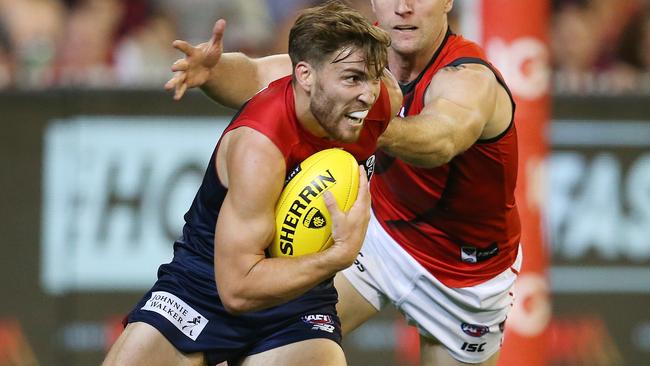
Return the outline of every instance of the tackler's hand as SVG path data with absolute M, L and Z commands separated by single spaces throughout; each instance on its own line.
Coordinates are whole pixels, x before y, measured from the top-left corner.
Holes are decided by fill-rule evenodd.
M 174 90 L 174 100 L 181 100 L 187 89 L 201 86 L 209 79 L 212 68 L 217 65 L 223 52 L 223 37 L 226 25 L 226 21 L 220 18 L 214 25 L 210 41 L 194 46 L 183 40 L 175 40 L 171 45 L 185 54 L 184 58 L 176 60 L 170 69 L 176 74 L 164 85 L 166 90 Z

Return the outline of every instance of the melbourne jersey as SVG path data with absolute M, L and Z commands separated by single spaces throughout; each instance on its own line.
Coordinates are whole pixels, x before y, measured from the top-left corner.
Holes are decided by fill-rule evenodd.
M 388 93 L 383 84 L 377 101 L 368 114 L 358 140 L 354 143 L 342 143 L 314 136 L 304 129 L 297 119 L 295 111 L 294 95 L 290 76 L 275 81 L 252 98 L 238 113 L 224 132 L 224 135 L 234 129 L 244 126 L 251 128 L 267 136 L 278 148 L 284 156 L 288 173 L 307 157 L 321 150 L 334 147 L 340 147 L 351 153 L 360 163 L 365 163 L 367 172 L 372 172 L 374 165 L 374 155 L 377 139 L 385 129 L 391 117 L 390 101 Z M 183 236 L 175 243 L 207 259 L 213 258 L 213 245 L 215 225 L 220 208 L 227 191 L 217 177 L 215 163 L 216 148 L 212 156 L 201 186 L 185 218 L 186 223 L 183 229 Z
M 373 211 L 385 230 L 413 257 L 448 287 L 464 287 L 481 283 L 501 273 L 515 262 L 520 235 L 520 223 L 514 196 L 514 192 L 517 175 L 517 136 L 513 118 L 508 129 L 498 136 L 489 140 L 479 140 L 466 151 L 442 166 L 431 169 L 412 167 L 401 160 L 378 152 L 377 157 L 376 176 L 371 187 Z M 502 86 L 509 92 L 500 75 L 485 59 L 484 53 L 476 44 L 448 31 L 446 37 L 423 72 L 411 83 L 402 87 L 404 94 L 403 116 L 418 115 L 423 109 L 426 90 L 436 72 L 444 67 L 470 63 L 479 63 L 491 69 Z
M 237 315 L 230 314 L 220 301 L 214 276 L 213 246 L 215 224 L 227 190 L 219 181 L 215 167 L 215 153 L 213 153 L 201 186 L 187 214 L 182 237 L 175 242 L 173 261 L 159 266 L 157 283 L 142 297 L 125 322 L 145 322 L 155 327 L 182 353 L 203 353 L 208 364 L 213 365 L 227 360 L 229 364 L 238 364 L 247 356 L 307 339 L 324 338 L 340 343 L 341 339 L 340 321 L 335 310 L 337 295 L 332 279 L 325 280 L 301 295 L 277 306 Z M 244 106 L 230 124 L 226 132 L 242 126 L 248 126 L 267 136 L 283 153 L 288 169 L 316 151 L 331 147 L 344 147 L 359 160 L 373 160 L 376 140 L 385 128 L 390 116 L 388 99 L 385 88 L 374 108 L 370 111 L 359 141 L 353 144 L 338 144 L 309 135 L 296 120 L 293 95 L 290 78 L 285 78 L 273 83 Z

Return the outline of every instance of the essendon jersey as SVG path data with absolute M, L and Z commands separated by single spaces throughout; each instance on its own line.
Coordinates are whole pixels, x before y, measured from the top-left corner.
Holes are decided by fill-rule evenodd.
M 451 287 L 471 286 L 485 281 L 497 275 L 509 267 L 515 261 L 520 237 L 520 223 L 514 195 L 517 172 L 517 137 L 513 119 L 508 129 L 498 136 L 489 140 L 479 140 L 465 152 L 455 157 L 448 164 L 432 169 L 414 167 L 378 151 L 375 177 L 371 186 L 371 190 L 374 213 L 384 228 L 403 248 L 442 282 Z M 448 31 L 445 39 L 423 72 L 411 83 L 403 87 L 404 97 L 403 116 L 418 115 L 423 110 L 425 93 L 435 73 L 443 67 L 472 63 L 483 64 L 493 71 L 501 85 L 508 90 L 499 73 L 486 61 L 483 51 L 474 43 Z
M 334 147 L 340 147 L 351 153 L 359 162 L 366 165 L 366 169 L 370 174 L 374 167 L 374 155 L 377 139 L 386 128 L 391 116 L 390 100 L 387 90 L 383 84 L 377 101 L 368 114 L 358 140 L 354 143 L 342 143 L 314 136 L 302 127 L 296 117 L 291 77 L 285 77 L 275 81 L 252 98 L 237 114 L 224 132 L 224 134 L 236 128 L 245 126 L 254 129 L 268 137 L 284 155 L 288 174 L 301 162 L 309 156 L 321 150 Z M 200 187 L 190 209 L 185 216 L 186 223 L 183 229 L 183 236 L 175 243 L 205 258 L 213 258 L 214 230 L 220 208 L 227 191 L 216 175 L 215 160 L 216 149 L 215 149 Z

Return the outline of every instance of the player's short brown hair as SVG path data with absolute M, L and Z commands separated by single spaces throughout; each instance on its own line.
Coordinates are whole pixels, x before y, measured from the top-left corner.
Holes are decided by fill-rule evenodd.
M 318 66 L 334 52 L 346 47 L 352 47 L 364 51 L 367 70 L 375 77 L 380 77 L 387 64 L 387 49 L 390 45 L 390 37 L 384 30 L 371 24 L 357 11 L 338 1 L 330 1 L 322 5 L 306 9 L 301 12 L 290 32 L 289 39 L 289 54 L 294 68 L 298 62 L 305 61 Z M 343 61 L 350 53 L 343 53 L 334 62 Z

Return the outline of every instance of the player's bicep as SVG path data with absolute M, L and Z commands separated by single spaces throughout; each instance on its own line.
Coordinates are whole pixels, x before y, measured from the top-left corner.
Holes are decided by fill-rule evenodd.
M 494 112 L 497 88 L 498 84 L 492 72 L 483 65 L 470 64 L 444 68 L 435 75 L 428 88 L 425 97 L 425 105 L 421 113 L 423 115 L 432 115 L 435 120 L 446 121 L 452 129 L 452 137 L 459 152 L 465 150 L 477 140 Z
M 221 208 L 215 231 L 215 260 L 217 283 L 224 282 L 232 284 L 245 276 L 256 263 L 264 258 L 264 250 L 272 239 L 275 227 L 275 206 L 283 186 L 285 171 L 284 159 L 280 151 L 264 136 L 253 130 L 241 128 L 236 130 L 237 136 L 230 140 L 226 158 L 222 160 L 225 164 L 228 177 L 228 191 Z

